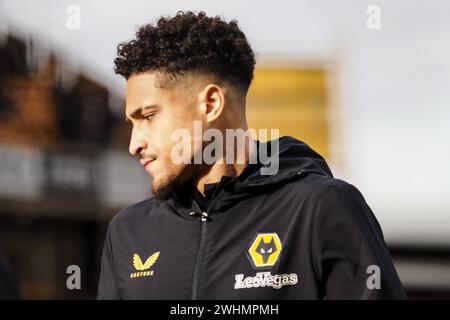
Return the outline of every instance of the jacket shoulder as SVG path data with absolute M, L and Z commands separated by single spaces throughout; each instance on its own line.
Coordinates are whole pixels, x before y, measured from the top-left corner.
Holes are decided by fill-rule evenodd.
M 111 226 L 113 226 L 128 222 L 128 221 L 133 220 L 147 214 L 151 213 L 154 209 L 158 207 L 160 203 L 153 196 L 144 200 L 130 205 L 120 210 L 111 220 L 109 224 Z
M 309 173 L 305 178 L 299 181 L 298 187 L 301 188 L 303 193 L 311 197 L 318 197 L 322 199 L 333 194 L 337 194 L 356 193 L 360 194 L 359 190 L 353 185 L 343 180 L 328 176 L 314 173 Z
M 368 214 L 371 216 L 373 215 L 362 193 L 353 185 L 343 180 L 332 177 L 316 174 L 310 174 L 297 183 L 296 190 L 299 197 L 302 197 L 303 201 L 306 200 L 309 208 L 308 212 L 315 213 L 322 213 L 328 216 L 345 218 L 343 216 L 359 216 Z
M 353 226 L 361 230 L 367 230 L 367 227 L 372 228 L 382 236 L 381 227 L 375 215 L 367 203 L 361 192 L 353 185 L 343 180 L 314 174 L 307 179 L 305 178 L 303 191 L 305 195 L 308 203 L 307 207 L 311 210 L 307 210 L 315 221 L 330 224 Z

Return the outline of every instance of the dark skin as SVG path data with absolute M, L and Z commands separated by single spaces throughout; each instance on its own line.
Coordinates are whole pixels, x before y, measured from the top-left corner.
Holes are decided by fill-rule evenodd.
M 144 168 L 152 178 L 152 189 L 157 191 L 167 183 L 169 177 L 177 177 L 180 183 L 190 182 L 203 194 L 205 184 L 218 182 L 223 175 L 232 176 L 239 175 L 249 161 L 248 152 L 249 144 L 245 143 L 244 162 L 234 163 L 225 163 L 225 153 L 221 160 L 210 165 L 202 164 L 177 164 L 172 161 L 171 154 L 172 150 L 180 141 L 172 141 L 171 134 L 177 128 L 186 128 L 193 138 L 190 142 L 191 159 L 195 152 L 199 152 L 196 141 L 202 137 L 194 137 L 193 121 L 201 121 L 203 131 L 209 128 L 214 128 L 220 130 L 225 138 L 225 129 L 248 129 L 245 113 L 245 97 L 239 92 L 230 86 L 216 84 L 212 78 L 204 75 L 189 76 L 173 85 L 162 88 L 159 85 L 159 74 L 154 72 L 134 74 L 127 80 L 126 93 L 126 118 L 133 126 L 129 148 L 130 154 L 139 156 L 143 160 L 155 159 Z

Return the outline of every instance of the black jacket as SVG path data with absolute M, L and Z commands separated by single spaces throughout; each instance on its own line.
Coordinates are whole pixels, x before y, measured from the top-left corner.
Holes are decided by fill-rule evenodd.
M 151 198 L 123 209 L 110 221 L 104 246 L 98 294 L 98 299 L 392 299 L 405 298 L 404 292 L 384 241 L 380 226 L 361 194 L 354 186 L 333 177 L 324 159 L 305 144 L 288 136 L 279 139 L 279 172 L 275 175 L 261 175 L 261 164 L 248 165 L 239 177 L 223 177 L 219 183 L 205 185 L 205 199 L 194 187 L 165 202 Z

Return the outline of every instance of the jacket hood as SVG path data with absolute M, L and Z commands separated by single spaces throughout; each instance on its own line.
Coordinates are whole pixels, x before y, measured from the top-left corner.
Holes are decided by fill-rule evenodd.
M 250 188 L 255 188 L 277 184 L 291 178 L 304 173 L 316 173 L 333 177 L 332 173 L 322 156 L 321 156 L 306 144 L 290 136 L 284 136 L 278 139 L 265 142 L 257 141 L 257 151 L 264 153 L 267 149 L 268 159 L 265 163 L 259 163 L 259 169 L 254 172 L 241 182 L 240 187 L 245 189 Z M 268 168 L 279 168 L 274 174 L 264 174 L 264 170 L 269 171 Z M 271 150 L 274 143 L 278 143 L 278 148 Z

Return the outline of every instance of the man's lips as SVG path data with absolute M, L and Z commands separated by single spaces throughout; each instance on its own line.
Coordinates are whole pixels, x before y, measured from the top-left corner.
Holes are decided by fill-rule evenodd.
M 155 159 L 142 159 L 144 160 L 140 160 L 141 165 L 144 166 L 145 169 L 149 169 L 148 168 Z

